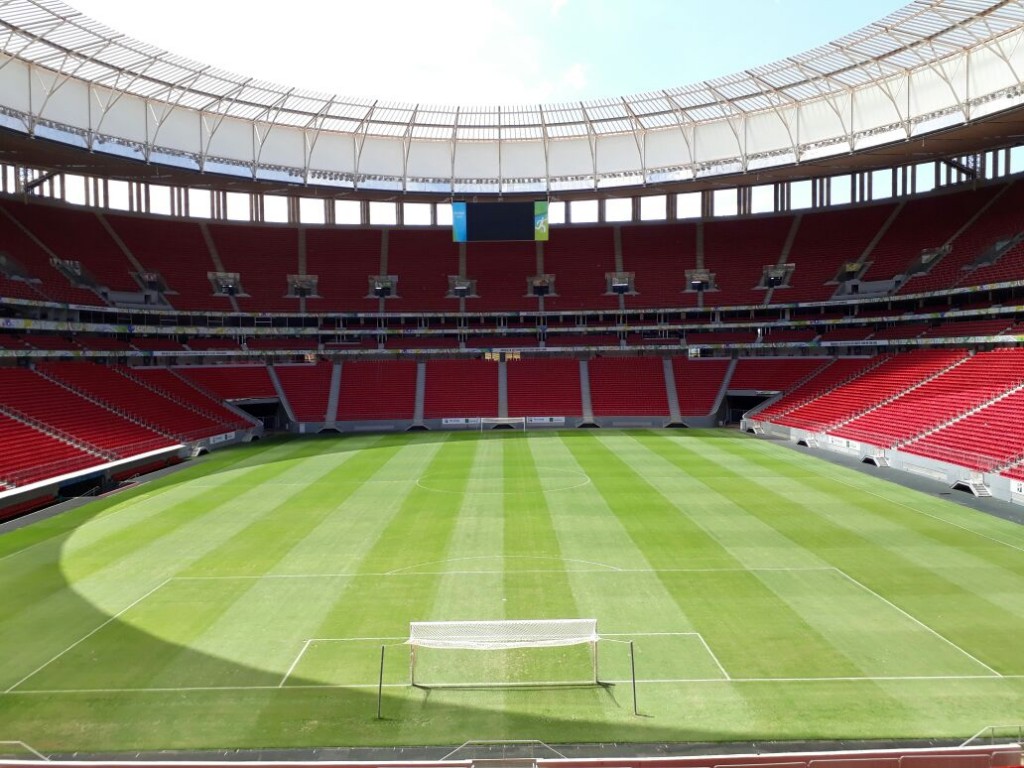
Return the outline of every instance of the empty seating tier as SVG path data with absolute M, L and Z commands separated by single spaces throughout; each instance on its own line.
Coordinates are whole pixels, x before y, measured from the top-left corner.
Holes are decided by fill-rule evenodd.
M 508 413 L 510 417 L 529 416 L 556 416 L 579 417 L 583 415 L 579 372 L 580 363 L 573 359 L 524 359 L 506 364 L 508 392 Z
M 449 417 L 498 417 L 498 363 L 474 359 L 470 360 L 431 360 L 426 363 L 426 384 L 424 406 L 424 419 L 434 419 Z
M 412 361 L 393 361 L 372 360 L 368 361 L 345 361 L 342 365 L 341 379 L 339 391 L 337 420 L 344 421 L 395 419 L 412 419 L 414 415 L 416 392 L 417 364 Z
M 712 412 L 729 367 L 730 361 L 726 359 L 701 359 L 674 358 L 672 364 L 681 416 L 706 416 Z
M 817 431 L 828 430 L 903 392 L 956 363 L 966 355 L 963 351 L 924 349 L 890 358 L 877 367 L 850 382 L 774 420 L 783 425 Z
M 605 357 L 592 359 L 588 365 L 592 408 L 595 416 L 670 416 L 662 359 L 653 357 L 617 358 Z
M 4 446 L 0 454 L 0 483 L 9 486 L 19 486 L 106 463 L 107 459 L 87 452 L 20 421 L 0 413 L 0 445 Z
M 332 364 L 324 362 L 311 365 L 278 365 L 273 367 L 283 389 L 286 399 L 298 422 L 325 422 L 327 415 L 327 408 L 329 400 Z
M 70 369 L 94 369 L 100 377 L 118 376 L 102 366 L 89 363 L 47 363 L 39 366 L 41 371 L 60 380 L 64 385 L 55 382 L 34 371 L 23 369 L 0 369 L 0 402 L 45 425 L 74 436 L 76 440 L 117 457 L 123 457 L 172 445 L 174 441 L 130 419 L 127 415 L 128 409 L 119 401 L 116 407 L 104 407 L 77 393 L 61 374 Z
M 998 351 L 978 354 L 961 362 L 940 375 L 851 421 L 835 431 L 838 435 L 885 447 L 890 447 L 951 420 L 1002 393 L 1019 381 L 1021 374 L 1021 360 L 1019 355 Z
M 58 362 L 42 364 L 40 368 L 48 375 L 100 402 L 166 435 L 172 435 L 181 441 L 194 440 L 228 432 L 233 428 L 207 415 L 196 412 L 162 395 L 116 369 L 93 363 Z
M 205 390 L 224 400 L 263 399 L 276 399 L 278 395 L 269 376 L 266 366 L 261 364 L 248 366 L 184 367 L 175 369 L 178 374 L 186 378 Z

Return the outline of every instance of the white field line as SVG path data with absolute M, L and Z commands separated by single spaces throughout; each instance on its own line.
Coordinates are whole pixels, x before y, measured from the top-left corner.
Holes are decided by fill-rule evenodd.
M 371 642 L 384 645 L 402 645 L 407 638 L 394 636 L 390 637 L 375 637 L 310 638 L 305 641 L 301 649 L 282 679 L 278 687 L 283 687 L 312 643 L 344 642 Z M 695 631 L 673 632 L 663 631 L 661 632 L 601 633 L 602 638 L 682 637 L 697 637 L 709 656 L 721 672 L 725 680 L 731 680 L 730 676 L 701 634 Z M 485 686 L 492 686 L 497 684 L 486 683 Z M 620 640 L 612 640 L 612 642 L 625 642 Z
M 725 678 L 727 680 L 731 679 L 730 676 L 716 655 L 712 650 L 709 645 L 701 634 L 697 632 L 697 636 L 709 655 L 715 663 Z
M 998 677 L 991 675 L 945 675 L 941 676 L 859 676 L 762 678 L 667 678 L 637 679 L 638 684 L 780 684 L 891 682 L 983 681 L 995 681 L 1024 680 L 1024 675 L 1006 675 Z M 198 686 L 135 688 L 38 689 L 10 690 L 0 693 L 0 696 L 66 695 L 107 693 L 114 694 L 213 692 L 274 691 L 281 690 L 280 685 L 263 685 L 235 686 Z M 360 689 L 377 689 L 378 683 L 362 683 L 340 684 L 323 683 L 287 685 L 287 690 Z M 508 681 L 474 683 L 472 687 L 508 687 Z M 390 689 L 410 689 L 410 683 L 385 683 L 383 687 Z M 565 681 L 535 681 L 530 685 L 541 686 L 565 685 Z M 626 685 L 632 683 L 631 679 L 612 679 L 601 681 L 605 683 Z
M 273 579 L 302 579 L 368 577 L 372 578 L 462 575 L 504 575 L 558 573 L 596 573 L 614 575 L 625 574 L 680 573 L 724 573 L 745 572 L 749 573 L 770 572 L 823 572 L 835 570 L 832 566 L 816 566 L 812 567 L 770 567 L 750 568 L 736 567 L 704 568 L 617 568 L 611 571 L 605 568 L 589 569 L 531 569 L 412 571 L 405 570 L 381 572 L 341 572 L 302 574 L 211 575 L 179 575 L 171 578 L 175 580 L 248 580 Z
M 620 567 L 601 562 L 581 559 L 534 555 L 503 555 L 501 560 L 545 560 L 563 563 L 574 563 L 614 571 L 622 571 Z M 458 562 L 479 561 L 492 561 L 497 558 L 493 556 L 469 556 L 471 557 L 447 558 L 439 560 L 422 562 L 400 568 L 393 569 L 386 573 L 395 574 L 429 566 L 436 566 Z
M 165 580 L 110 617 L 105 621 L 25 676 L 8 688 L 4 693 L 11 693 L 15 689 L 82 643 L 119 618 L 125 613 L 149 597 L 171 581 L 170 578 Z
M 284 686 L 288 678 L 292 673 L 305 653 L 312 641 L 310 640 L 306 640 L 298 654 L 282 678 L 278 686 L 279 688 Z
M 834 482 L 840 483 L 854 489 L 881 499 L 891 504 L 899 506 L 921 515 L 928 517 L 976 536 L 1024 553 L 1024 546 L 1011 543 L 977 531 L 973 529 L 931 513 L 918 509 L 903 502 L 892 499 L 877 492 L 869 490 L 850 482 L 838 478 L 832 475 L 827 475 L 812 469 L 817 476 L 823 476 Z
M 0 745 L 13 745 L 18 746 L 35 756 L 37 759 L 49 762 L 49 758 L 44 755 L 29 745 L 21 741 L 14 740 L 10 741 L 0 741 Z
M 835 571 L 856 586 L 887 605 L 922 628 L 958 651 L 977 664 L 991 672 L 995 676 L 1003 678 L 1002 674 L 957 644 L 894 603 L 873 590 L 841 569 L 835 567 Z

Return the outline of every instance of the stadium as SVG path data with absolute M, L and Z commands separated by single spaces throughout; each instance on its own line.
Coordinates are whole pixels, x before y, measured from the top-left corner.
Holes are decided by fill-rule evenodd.
M 245 763 L 433 768 L 1001 768 L 1021 765 L 1024 718 L 1024 9 L 1021 0 L 919 0 L 826 45 L 731 75 L 660 91 L 535 106 L 442 106 L 324 95 L 219 69 L 133 39 L 56 0 L 0 0 L 0 766 Z

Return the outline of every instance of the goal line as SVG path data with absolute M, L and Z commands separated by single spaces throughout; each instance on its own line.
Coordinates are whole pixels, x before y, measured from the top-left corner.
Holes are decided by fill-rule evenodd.
M 521 430 L 525 431 L 527 422 L 526 417 L 521 416 L 517 417 L 479 417 L 479 430 L 483 431 L 486 429 L 506 429 Z
M 409 670 L 410 685 L 420 687 L 467 687 L 467 684 L 454 680 L 426 685 L 417 682 L 418 649 L 430 649 L 445 651 L 499 651 L 503 650 L 557 648 L 582 645 L 589 646 L 591 679 L 583 683 L 578 681 L 574 684 L 602 685 L 599 673 L 598 643 L 602 638 L 597 629 L 597 619 L 570 619 L 499 620 L 479 621 L 410 621 L 409 635 L 403 644 L 410 647 Z M 609 638 L 609 642 L 628 643 L 633 693 L 634 714 L 637 714 L 635 661 L 633 641 Z M 381 711 L 384 671 L 385 645 L 381 645 L 378 685 L 378 719 Z M 532 681 L 531 685 L 538 687 L 556 685 L 555 681 Z

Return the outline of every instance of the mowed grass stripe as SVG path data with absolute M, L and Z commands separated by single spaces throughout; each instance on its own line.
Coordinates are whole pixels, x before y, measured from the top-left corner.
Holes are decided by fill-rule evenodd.
M 743 438 L 744 451 L 753 459 L 759 456 L 766 458 L 788 476 L 802 474 L 817 477 L 855 492 L 887 501 L 892 512 L 900 511 L 919 521 L 915 524 L 920 531 L 931 531 L 938 541 L 959 548 L 970 548 L 973 552 L 976 546 L 987 547 L 982 550 L 987 556 L 991 552 L 999 562 L 1015 570 L 1023 565 L 1019 553 L 1024 552 L 1024 526 L 990 514 L 965 514 L 965 508 L 936 495 L 930 495 L 852 469 L 834 464 L 817 456 L 789 449 L 783 450 L 776 443 L 743 436 L 734 436 Z M 987 549 L 988 545 L 1006 550 L 1001 556 L 998 549 Z
M 550 478 L 551 488 L 560 479 L 573 478 L 572 488 L 545 492 L 549 508 L 556 510 L 551 519 L 568 574 L 570 587 L 582 615 L 599 619 L 599 631 L 613 633 L 694 631 L 691 622 L 667 590 L 643 551 L 629 535 L 600 492 L 577 462 L 560 435 L 547 434 L 530 438 L 529 444 L 539 476 Z M 579 484 L 574 475 L 587 481 Z
M 232 604 L 241 599 L 252 584 L 243 582 L 214 592 L 193 586 L 201 594 L 192 599 L 180 599 L 174 594 L 158 594 L 147 598 L 148 604 L 139 605 L 33 677 L 28 684 L 35 688 L 146 687 L 207 684 L 218 677 L 210 672 L 211 666 L 222 667 L 220 660 L 211 665 L 197 654 L 181 649 L 185 647 L 207 651 L 220 650 L 203 641 L 212 626 L 225 624 L 236 630 L 239 623 L 225 618 Z M 290 479 L 277 488 L 272 477 L 248 492 L 253 498 L 267 499 L 265 506 L 254 502 L 242 522 L 249 522 L 224 541 L 226 545 L 298 501 L 298 497 L 310 491 L 308 483 L 337 467 L 338 461 L 358 454 L 332 454 L 321 451 L 301 456 L 298 463 L 288 462 L 287 471 L 278 476 Z M 167 562 L 175 561 L 178 566 L 217 557 L 222 545 L 199 547 L 190 538 L 180 540 L 177 552 L 164 547 L 161 554 Z M 249 621 L 242 624 L 249 634 L 228 645 L 229 649 L 259 635 L 261 627 Z M 134 621 L 167 642 L 160 645 L 141 640 Z M 118 660 L 135 658 L 144 645 L 146 664 L 119 664 Z M 107 668 L 109 680 L 95 679 L 88 671 Z M 186 668 L 185 672 L 167 671 L 177 660 L 177 668 Z M 239 676 L 233 672 L 222 676 L 236 682 Z M 208 507 L 207 515 L 217 515 L 218 507 Z M 163 616 L 160 612 L 160 604 L 170 605 Z M 161 590 L 183 591 L 167 585 Z M 232 661 L 239 661 L 238 655 L 228 654 Z M 301 522 L 296 520 L 295 527 L 301 529 Z M 249 542 L 258 549 L 258 542 Z
M 504 550 L 507 558 L 505 582 L 507 616 L 511 618 L 577 618 L 577 609 L 552 517 L 527 437 L 513 433 L 510 439 L 501 440 L 504 456 Z M 546 572 L 538 574 L 538 565 Z
M 434 573 L 413 577 L 388 577 L 389 572 L 414 569 L 425 563 L 442 562 L 450 557 L 450 541 L 463 499 L 459 493 L 435 493 L 415 483 L 396 499 L 397 509 L 387 520 L 373 541 L 363 542 L 361 557 L 347 568 L 356 574 L 337 595 L 331 610 L 323 619 L 315 637 L 407 637 L 409 621 L 429 619 L 440 577 Z M 473 436 L 454 435 L 438 445 L 432 446 L 430 459 L 422 468 L 422 474 L 454 474 L 471 463 L 477 447 Z M 372 489 L 371 496 L 381 502 L 392 493 L 388 487 Z M 368 503 L 355 514 L 374 516 L 381 513 Z M 409 474 L 413 484 L 419 475 L 414 469 Z
M 180 575 L 259 575 L 267 573 L 283 559 L 292 549 L 347 500 L 359 485 L 352 480 L 368 478 L 396 454 L 400 445 L 383 443 L 380 437 L 361 437 L 350 440 L 359 449 L 336 453 L 329 449 L 305 458 L 306 474 L 302 483 L 295 486 L 293 493 L 277 502 L 268 511 L 204 557 L 196 561 Z
M 247 517 L 243 513 L 258 491 L 250 491 L 241 496 L 212 494 L 204 497 L 204 503 L 177 503 L 139 527 L 126 530 L 121 538 L 101 538 L 91 547 L 80 551 L 68 546 L 74 535 L 64 545 L 75 554 L 67 554 L 60 563 L 62 575 L 70 581 L 73 598 L 61 591 L 55 592 L 35 605 L 23 608 L 13 628 L 14 642 L 9 664 L 3 671 L 18 680 L 106 622 L 107 617 L 117 614 L 176 573 L 183 564 L 200 557 L 245 524 Z M 52 622 L 52 611 L 84 598 L 97 610 L 71 610 L 66 622 Z M 269 467 L 253 467 L 251 479 L 279 475 L 293 469 L 293 464 L 283 462 Z M 227 504 L 238 514 L 223 516 L 221 510 Z M 134 541 L 134 549 L 124 544 L 122 540 Z M 106 563 L 97 549 L 110 558 Z
M 6 608 L 12 613 L 27 607 L 40 607 L 48 596 L 63 589 L 63 580 L 45 578 L 45 574 L 61 560 L 69 561 L 71 554 L 93 549 L 99 541 L 122 536 L 126 529 L 133 528 L 173 507 L 179 508 L 187 500 L 197 499 L 203 491 L 188 484 L 169 485 L 169 479 L 163 479 L 160 491 L 128 491 L 129 496 L 101 500 L 86 508 L 81 508 L 41 522 L 22 530 L 48 529 L 58 522 L 69 524 L 74 518 L 76 527 L 62 532 L 60 536 L 74 535 L 63 541 L 52 541 L 49 547 L 38 547 L 31 553 L 14 553 L 0 561 L 0 582 L 18 586 L 7 595 Z M 235 460 L 217 462 L 222 466 L 236 465 L 243 461 L 243 454 L 229 454 Z M 96 554 L 95 559 L 101 567 L 105 562 L 101 554 Z M 0 537 L 2 541 L 21 533 L 16 532 Z M 94 514 L 84 515 L 86 509 L 92 509 Z
M 1018 576 L 1024 575 L 1024 526 L 991 515 L 977 514 L 946 500 L 829 463 L 816 456 L 805 456 L 777 445 L 737 435 L 728 443 L 715 441 L 707 452 L 709 457 L 726 461 L 742 456 L 744 476 L 752 472 L 758 483 L 770 485 L 791 478 L 800 478 L 806 487 L 845 497 L 867 511 L 880 514 L 875 525 L 863 526 L 866 532 L 883 538 L 892 537 L 890 543 L 901 549 L 921 545 L 926 549 L 935 544 L 950 547 L 953 556 L 976 555 L 975 561 L 960 560 L 964 567 L 997 565 Z M 723 446 L 729 447 L 725 453 L 718 450 Z
M 532 438 L 525 433 L 509 433 L 501 441 L 504 451 L 504 509 L 506 570 L 504 584 L 507 617 L 514 619 L 555 619 L 592 618 L 582 615 L 562 551 L 540 472 L 531 449 Z M 544 649 L 525 649 L 506 654 L 511 668 L 506 677 L 528 681 L 587 681 L 592 675 L 588 647 Z M 529 707 L 533 704 L 519 692 L 508 692 L 505 699 L 509 706 Z
M 372 451 L 385 450 L 393 442 L 401 449 L 389 454 L 386 461 L 378 466 L 375 460 L 368 465 L 352 466 L 344 484 L 323 488 L 327 497 L 339 499 L 336 512 L 326 517 L 271 568 L 268 575 L 284 578 L 337 574 L 355 574 L 360 564 L 393 519 L 400 512 L 408 494 L 417 487 L 418 481 L 445 442 L 445 438 L 422 435 L 395 435 L 378 444 Z
M 264 483 L 273 479 L 299 478 L 304 473 L 303 460 L 319 454 L 323 447 L 313 442 L 292 441 L 274 446 L 249 458 L 250 465 L 214 471 L 201 479 L 168 489 L 174 503 L 147 517 L 143 526 L 130 515 L 98 520 L 94 523 L 101 531 L 94 535 L 92 521 L 66 541 L 63 565 L 69 577 L 80 583 L 96 573 L 117 568 L 123 563 L 131 567 L 134 574 L 154 572 L 156 564 L 169 556 L 168 570 L 159 572 L 165 579 L 175 568 L 174 555 L 182 549 L 193 552 L 195 543 L 211 541 L 219 545 L 220 541 L 215 532 L 222 522 L 229 528 L 246 521 L 264 507 L 258 502 L 262 497 Z M 291 492 L 282 485 L 276 495 L 283 499 Z
M 823 557 L 869 589 L 883 597 L 988 666 L 1006 675 L 1024 672 L 1017 633 L 1011 629 L 1022 620 L 1021 600 L 1024 584 L 1013 575 L 971 557 L 966 568 L 958 548 L 935 542 L 917 533 L 916 526 L 934 527 L 933 519 L 907 515 L 905 511 L 873 496 L 850 495 L 816 475 L 802 492 L 779 493 L 760 480 L 751 481 L 776 509 L 788 509 L 788 515 L 771 514 L 764 509 L 752 509 L 792 540 L 822 552 Z M 704 454 L 709 460 L 737 467 L 736 482 L 742 482 L 743 441 L 736 441 L 736 455 L 717 455 L 714 447 Z M 978 607 L 976 612 L 949 612 L 949 600 Z M 1001 559 L 1008 550 L 997 543 L 979 544 Z M 758 464 L 771 463 L 769 458 L 758 455 L 752 460 Z M 657 442 L 660 436 L 651 434 L 648 438 Z
M 964 592 L 936 571 L 909 562 L 900 551 L 871 542 L 856 526 L 866 520 L 859 510 L 867 501 L 846 499 L 838 492 L 814 503 L 807 501 L 808 489 L 801 484 L 808 478 L 796 478 L 786 493 L 780 493 L 741 474 L 745 459 L 741 440 L 733 457 L 713 456 L 718 451 L 728 452 L 729 442 L 719 441 L 707 450 L 697 451 L 689 444 L 653 433 L 638 437 L 655 452 L 685 471 L 704 469 L 707 483 L 720 485 L 726 493 L 730 487 L 757 488 L 755 497 L 746 492 L 736 498 L 739 505 L 793 542 L 815 553 L 824 561 L 848 575 L 882 601 L 890 600 L 894 623 L 907 626 L 908 613 L 912 623 L 920 622 L 912 642 L 894 646 L 894 652 L 903 651 L 913 660 L 913 649 L 930 656 L 937 674 L 957 674 L 972 669 L 978 674 L 991 673 L 989 659 L 974 653 L 971 638 L 946 633 L 951 630 L 933 614 L 938 604 L 928 605 L 930 596 L 942 594 L 944 602 L 950 591 Z M 713 465 L 718 467 L 714 476 L 706 474 Z M 963 593 L 964 605 L 971 602 L 969 595 Z M 725 467 L 725 463 L 741 469 L 735 472 Z M 941 549 L 935 549 L 936 562 L 941 558 Z M 863 653 L 872 654 L 871 648 L 866 646 Z M 839 516 L 829 510 L 842 510 Z M 895 583 L 901 586 L 893 592 Z
M 3 569 L 23 553 L 31 550 L 47 541 L 53 541 L 78 529 L 84 522 L 113 516 L 127 510 L 131 505 L 154 500 L 164 495 L 168 488 L 193 480 L 214 468 L 250 463 L 261 453 L 292 441 L 264 441 L 259 443 L 233 447 L 230 451 L 219 451 L 194 460 L 170 474 L 155 480 L 147 480 L 136 486 L 102 498 L 95 499 L 88 504 L 4 533 L 0 537 L 0 576 L 5 573 Z M 144 510 L 148 511 L 148 504 L 144 504 Z
M 733 677 L 860 676 L 863 671 L 799 614 L 708 533 L 684 514 L 686 499 L 668 499 L 643 478 L 641 468 L 635 469 L 617 455 L 616 446 L 627 446 L 633 439 L 627 434 L 605 434 L 600 437 L 582 433 L 591 444 L 581 451 L 577 439 L 570 442 L 576 457 L 639 546 L 659 553 L 651 561 L 667 570 L 659 570 L 659 577 Z M 725 570 L 717 572 L 681 572 L 668 570 L 693 561 L 691 547 L 706 557 L 709 552 L 715 552 L 714 565 Z
M 206 654 L 205 660 L 227 658 L 235 663 L 230 666 L 219 663 L 197 663 L 195 659 L 170 665 L 150 681 L 151 686 L 237 685 L 248 677 L 244 668 L 258 671 L 251 679 L 266 680 L 265 670 L 273 670 L 272 680 L 280 680 L 295 658 L 298 649 L 332 605 L 344 581 L 342 577 L 315 582 L 285 579 L 198 579 L 173 584 L 176 593 L 183 587 L 196 591 L 196 600 L 220 603 L 221 611 L 210 623 L 197 628 L 187 645 Z M 401 444 L 382 446 L 380 438 L 362 438 L 352 441 L 362 449 L 344 452 L 327 451 L 318 459 L 309 459 L 311 473 L 308 486 L 300 487 L 287 505 L 280 505 L 188 571 L 212 576 L 225 571 L 239 575 L 265 575 L 282 561 L 328 517 L 338 513 L 357 486 L 343 481 L 350 477 L 369 478 L 398 453 Z
M 436 562 L 425 563 L 397 579 L 436 579 L 437 587 L 428 620 L 439 621 L 500 619 L 504 617 L 503 572 L 504 531 L 501 499 L 502 447 L 498 440 L 481 439 L 470 463 L 463 469 L 465 492 L 461 499 L 447 550 L 452 557 Z M 453 482 L 462 482 L 453 475 Z M 436 492 L 440 497 L 448 493 Z

